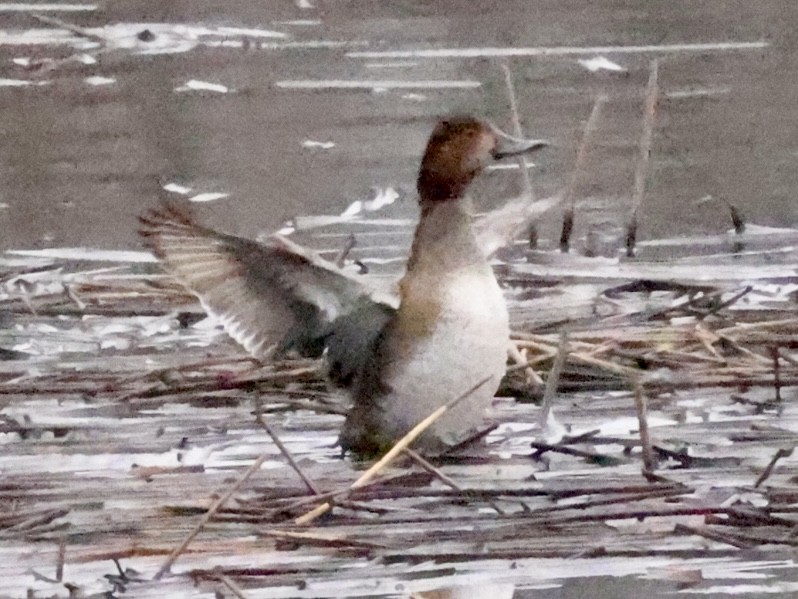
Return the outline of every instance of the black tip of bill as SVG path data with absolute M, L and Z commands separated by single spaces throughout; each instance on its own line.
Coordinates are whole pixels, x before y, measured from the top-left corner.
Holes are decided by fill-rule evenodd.
M 551 145 L 547 140 L 537 139 L 524 139 L 515 137 L 505 133 L 494 127 L 493 129 L 497 139 L 497 145 L 493 152 L 494 158 L 498 160 L 507 157 L 516 156 L 530 153 Z

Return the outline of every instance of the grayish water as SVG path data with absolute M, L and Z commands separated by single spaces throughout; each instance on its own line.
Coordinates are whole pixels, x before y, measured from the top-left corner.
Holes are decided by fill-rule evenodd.
M 798 219 L 792 192 L 798 182 L 796 43 L 798 6 L 792 1 L 726 2 L 682 0 L 668 3 L 632 2 L 320 2 L 306 10 L 291 2 L 98 2 L 95 10 L 45 13 L 89 29 L 127 22 L 131 27 L 91 30 L 107 39 L 103 47 L 86 48 L 95 64 L 69 61 L 38 69 L 23 66 L 20 59 L 65 59 L 88 41 L 33 18 L 29 11 L 0 11 L 0 63 L 5 84 L 0 87 L 0 249 L 82 245 L 116 248 L 136 247 L 134 217 L 172 181 L 192 188 L 192 193 L 217 192 L 230 194 L 203 209 L 211 223 L 248 236 L 276 229 L 295 215 L 340 214 L 355 200 L 372 198 L 375 188 L 394 188 L 402 198 L 376 216 L 415 217 L 414 174 L 427 134 L 438 115 L 474 111 L 509 127 L 506 91 L 498 59 L 479 56 L 484 48 L 574 47 L 764 42 L 764 47 L 702 51 L 600 52 L 629 73 L 589 72 L 576 59 L 594 57 L 594 52 L 510 58 L 524 127 L 529 134 L 550 138 L 557 146 L 536 158 L 535 183 L 540 196 L 554 192 L 566 182 L 584 121 L 598 93 L 610 96 L 578 195 L 577 237 L 590 222 L 623 222 L 627 217 L 649 58 L 661 56 L 660 82 L 664 93 L 655 134 L 649 191 L 641 213 L 640 239 L 724 231 L 730 223 L 717 202 L 695 203 L 707 194 L 736 203 L 754 223 L 792 226 Z M 476 190 L 478 197 L 495 200 L 513 193 L 518 173 L 506 170 L 493 172 Z M 157 27 L 153 23 L 218 28 L 175 53 L 147 54 L 171 36 L 190 36 L 185 28 Z M 420 88 L 329 88 L 319 81 L 414 81 Z M 380 228 L 374 241 L 363 235 L 361 244 L 405 246 L 407 229 Z M 452 49 L 445 57 L 393 57 L 382 52 Z M 194 79 L 228 89 L 176 91 Z M 558 235 L 558 215 L 544 221 L 543 237 Z M 119 48 L 148 27 L 155 39 Z M 45 44 L 18 44 L 34 34 Z M 309 81 L 321 86 L 313 90 L 295 85 Z M 326 149 L 306 141 L 336 144 Z

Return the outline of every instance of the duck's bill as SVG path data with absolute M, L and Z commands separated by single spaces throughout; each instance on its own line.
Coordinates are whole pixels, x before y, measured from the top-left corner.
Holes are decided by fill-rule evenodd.
M 494 131 L 496 135 L 497 143 L 496 147 L 493 152 L 494 159 L 498 159 L 530 153 L 546 147 L 550 145 L 548 141 L 539 139 L 523 139 L 512 136 L 494 128 Z

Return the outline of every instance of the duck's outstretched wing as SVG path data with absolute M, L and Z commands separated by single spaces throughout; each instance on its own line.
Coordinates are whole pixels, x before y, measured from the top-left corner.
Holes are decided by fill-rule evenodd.
M 508 200 L 503 206 L 489 212 L 475 220 L 473 227 L 478 244 L 486 258 L 490 258 L 500 249 L 508 246 L 523 233 L 527 233 L 531 224 L 539 220 L 545 213 L 559 205 L 564 195 L 559 193 L 552 196 L 535 201 L 524 195 Z
M 308 357 L 318 357 L 327 346 L 331 376 L 342 385 L 350 383 L 374 339 L 394 312 L 393 308 L 372 299 L 372 291 L 366 285 L 304 248 L 280 236 L 274 236 L 261 243 L 218 232 L 200 225 L 186 206 L 164 202 L 140 216 L 140 233 L 153 252 L 173 275 L 198 297 L 205 310 L 219 319 L 228 334 L 254 356 L 261 359 L 290 350 L 295 350 Z

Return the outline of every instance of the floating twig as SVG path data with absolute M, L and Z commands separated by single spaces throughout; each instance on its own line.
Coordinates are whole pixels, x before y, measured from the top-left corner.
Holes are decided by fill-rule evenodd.
M 561 443 L 551 444 L 536 441 L 532 441 L 530 445 L 535 451 L 531 457 L 536 459 L 546 453 L 550 452 L 582 458 L 593 464 L 606 465 L 616 465 L 624 461 L 617 458 L 596 452 L 577 449 Z
M 85 302 L 82 301 L 75 291 L 74 286 L 63 282 L 63 288 L 65 293 L 70 300 L 76 305 L 77 309 L 81 311 L 85 310 L 86 306 Z
M 58 551 L 57 558 L 55 579 L 59 582 L 63 581 L 64 566 L 65 562 L 66 550 L 66 538 L 62 537 L 59 541 Z
M 69 31 L 77 36 L 97 42 L 103 45 L 107 43 L 106 39 L 91 32 L 86 29 L 68 22 L 56 17 L 43 15 L 38 13 L 31 13 L 30 16 L 40 22 Z
M 524 138 L 523 129 L 521 125 L 516 94 L 509 60 L 502 60 L 501 65 L 504 76 L 505 85 L 507 90 L 514 135 L 520 138 Z M 535 201 L 535 195 L 528 163 L 525 156 L 522 155 L 515 158 L 520 171 L 520 178 L 523 196 L 526 196 L 528 202 L 531 203 Z M 537 246 L 538 240 L 538 233 L 537 226 L 534 222 L 530 222 L 528 226 L 527 236 L 529 247 L 533 249 Z
M 510 344 L 509 353 L 510 358 L 515 362 L 514 366 L 508 367 L 507 371 L 509 372 L 513 369 L 523 369 L 526 377 L 526 381 L 527 385 L 543 386 L 544 382 L 527 360 L 525 353 L 526 350 L 519 350 L 517 345 L 511 340 Z
M 347 539 L 325 534 L 296 531 L 260 530 L 259 534 L 283 540 L 291 541 L 300 544 L 330 548 L 347 548 L 372 550 L 379 549 L 388 549 L 387 545 L 378 543 L 361 541 L 354 539 Z
M 305 507 L 310 504 L 316 503 L 323 500 L 333 500 L 350 495 L 354 492 L 351 488 L 347 487 L 348 488 L 325 492 L 309 497 L 302 497 L 283 507 L 283 511 L 288 512 L 297 509 Z M 372 479 L 367 485 L 360 486 L 358 490 L 366 489 L 370 486 L 378 486 L 386 482 L 390 481 L 392 477 L 381 478 Z
M 781 391 L 782 383 L 781 384 L 780 354 L 778 346 L 770 347 L 769 350 L 772 360 L 773 366 L 774 383 L 775 395 L 775 399 L 778 403 L 782 401 Z
M 794 450 L 794 447 L 788 449 L 782 448 L 778 449 L 762 473 L 757 479 L 753 486 L 757 488 L 771 475 L 778 461 L 783 458 L 791 456 Z
M 237 481 L 224 492 L 218 498 L 208 509 L 194 528 L 184 540 L 174 549 L 154 576 L 154 580 L 158 580 L 166 574 L 177 559 L 185 550 L 194 538 L 202 531 L 205 526 L 216 513 L 243 485 L 260 467 L 265 461 L 271 457 L 271 453 L 264 453 L 256 459 Z
M 214 575 L 232 594 L 239 599 L 249 599 L 242 589 L 227 575 L 221 572 L 215 572 Z
M 347 238 L 345 243 L 335 258 L 334 262 L 339 268 L 343 268 L 347 259 L 349 255 L 352 250 L 356 245 L 356 239 L 354 233 L 350 233 Z
M 638 212 L 644 197 L 647 177 L 649 172 L 650 159 L 653 131 L 659 97 L 658 74 L 659 60 L 655 59 L 650 62 L 649 76 L 645 99 L 645 104 L 643 120 L 643 126 L 640 139 L 638 161 L 636 166 L 633 196 L 630 218 L 627 228 L 626 247 L 628 257 L 633 257 L 635 252 L 638 222 Z
M 463 488 L 455 481 L 415 451 L 409 448 L 405 448 L 404 453 L 423 469 L 432 474 L 445 484 L 458 491 L 463 492 Z M 506 513 L 493 499 L 486 502 L 499 514 L 504 514 Z
M 652 449 L 648 426 L 647 409 L 646 397 L 640 382 L 635 382 L 634 389 L 634 396 L 639 426 L 639 433 L 642 450 L 643 466 L 644 473 L 651 473 L 657 468 Z
M 442 458 L 452 457 L 456 460 L 456 454 L 460 451 L 466 449 L 487 436 L 495 430 L 500 425 L 497 423 L 492 423 L 485 427 L 477 430 L 455 444 L 444 449 L 439 457 Z
M 601 110 L 608 100 L 608 96 L 603 94 L 597 97 L 585 126 L 581 141 L 578 147 L 571 177 L 565 189 L 563 200 L 564 208 L 563 222 L 560 240 L 560 251 L 566 254 L 569 250 L 571 233 L 573 228 L 576 188 L 584 169 L 588 149 L 597 126 Z
M 560 333 L 558 350 L 553 363 L 546 380 L 541 411 L 538 422 L 540 429 L 545 431 L 552 413 L 552 408 L 565 363 L 569 353 L 568 339 L 567 334 L 564 330 Z
M 736 235 L 742 235 L 746 229 L 746 224 L 743 216 L 739 209 L 725 198 L 721 198 L 721 200 L 727 207 L 729 211 Z
M 747 541 L 741 540 L 732 535 L 726 534 L 716 531 L 710 530 L 706 528 L 700 528 L 677 523 L 674 528 L 674 533 L 690 534 L 697 535 L 708 539 L 714 541 L 727 544 L 742 549 L 752 548 L 755 545 Z
M 720 311 L 738 302 L 742 298 L 747 295 L 753 290 L 753 286 L 747 286 L 727 300 L 722 302 L 719 302 L 711 308 L 704 314 L 699 317 L 702 319 L 707 317 L 716 314 Z
M 508 96 L 510 111 L 513 127 L 513 132 L 516 137 L 523 138 L 524 134 L 523 129 L 521 125 L 516 94 L 509 62 L 505 60 L 501 64 Z M 524 155 L 519 155 L 516 159 L 519 168 L 521 172 L 520 177 L 523 193 L 528 199 L 530 203 L 535 201 L 535 196 L 530 174 L 529 169 L 529 165 Z
M 305 473 L 296 461 L 288 449 L 282 442 L 279 437 L 270 425 L 263 419 L 261 411 L 261 404 L 258 398 L 255 401 L 255 418 L 259 426 L 264 429 L 283 455 L 291 467 L 297 474 L 304 483 L 312 495 L 319 495 L 321 492 L 315 484 Z
M 565 503 L 536 509 L 530 512 L 530 516 L 535 516 L 550 513 L 573 510 L 583 510 L 594 507 L 625 504 L 655 498 L 676 496 L 693 492 L 696 490 L 677 483 L 673 484 L 656 486 L 650 490 L 628 493 L 622 490 L 619 491 L 619 496 L 606 498 L 588 500 L 578 503 Z

